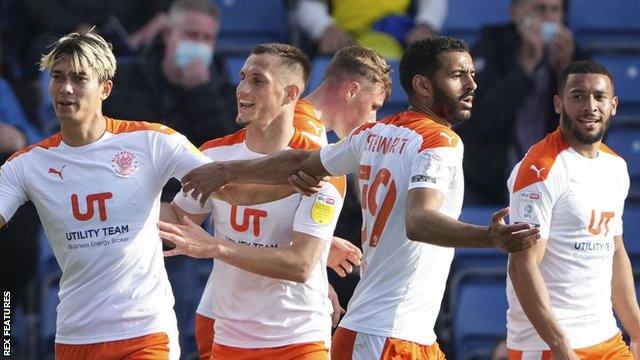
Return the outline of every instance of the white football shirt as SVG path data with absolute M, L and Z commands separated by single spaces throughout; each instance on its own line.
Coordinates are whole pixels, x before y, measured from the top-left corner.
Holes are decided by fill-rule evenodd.
M 381 122 L 362 125 L 341 141 L 321 150 L 321 159 L 325 168 L 334 176 L 358 171 L 362 202 L 363 224 L 362 234 L 363 260 L 361 277 L 340 326 L 360 333 L 401 339 L 427 345 L 434 343 L 436 338 L 433 328 L 439 311 L 454 250 L 449 248 L 411 241 L 406 236 L 405 215 L 408 190 L 415 188 L 431 188 L 443 192 L 445 196 L 440 212 L 453 218 L 459 217 L 464 193 L 462 166 L 463 145 L 459 137 L 449 128 L 433 121 L 424 114 L 407 111 L 388 117 Z
M 180 178 L 189 171 L 210 161 L 184 137 L 163 125 L 107 118 L 107 130 L 100 139 L 88 145 L 73 147 L 66 145 L 59 134 L 18 152 L 3 165 L 0 171 L 0 214 L 6 220 L 10 219 L 20 205 L 29 199 L 35 204 L 55 256 L 62 270 L 57 311 L 56 342 L 67 344 L 86 344 L 133 338 L 157 332 L 166 332 L 172 341 L 177 341 L 176 319 L 172 308 L 174 299 L 164 266 L 161 242 L 157 230 L 161 189 L 171 177 Z M 172 358 L 180 357 L 176 342 L 171 349 Z
M 303 233 L 322 239 L 325 250 L 307 282 L 301 283 L 261 276 L 235 267 L 220 261 L 216 261 L 203 295 L 197 313 L 215 319 L 215 343 L 242 348 L 266 348 L 313 341 L 323 341 L 330 345 L 331 315 L 332 308 L 327 294 L 328 284 L 326 269 L 327 257 L 334 230 L 343 201 L 345 178 L 335 178 L 323 186 L 318 194 L 308 197 L 296 194 L 274 202 L 251 206 L 234 206 L 216 199 L 209 200 L 203 208 L 190 197 L 186 197 L 180 192 L 173 201 L 188 213 L 212 213 L 215 238 L 260 248 L 291 246 L 294 231 Z M 245 143 L 246 129 L 237 133 L 205 143 L 201 148 L 206 156 L 217 161 L 255 159 L 266 155 L 252 152 Z M 314 149 L 319 146 L 296 130 L 288 148 L 295 149 Z
M 547 239 L 547 248 L 539 267 L 550 295 L 551 307 L 560 325 L 565 332 L 573 348 L 582 348 L 598 344 L 611 338 L 619 332 L 612 310 L 611 295 L 612 266 L 615 247 L 614 236 L 622 235 L 622 213 L 629 186 L 629 178 L 625 161 L 602 143 L 596 159 L 583 157 L 569 146 L 562 134 L 559 128 L 530 149 L 523 160 L 515 166 L 508 181 L 510 192 L 510 222 L 524 222 L 539 226 L 542 238 Z M 517 350 L 545 350 L 549 348 L 536 332 L 523 310 L 513 288 L 510 278 L 507 279 L 507 291 L 509 309 L 507 314 L 508 328 L 508 347 Z

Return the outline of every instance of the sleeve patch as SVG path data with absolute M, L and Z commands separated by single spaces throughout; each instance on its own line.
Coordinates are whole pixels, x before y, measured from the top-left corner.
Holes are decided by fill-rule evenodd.
M 335 213 L 335 207 L 336 199 L 330 196 L 322 194 L 317 194 L 317 195 L 311 210 L 311 219 L 318 224 L 325 225 L 331 223 L 334 217 Z

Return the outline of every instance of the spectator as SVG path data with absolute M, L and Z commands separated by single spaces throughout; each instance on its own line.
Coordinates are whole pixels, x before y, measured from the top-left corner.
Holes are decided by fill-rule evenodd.
M 37 143 L 42 137 L 38 129 L 27 120 L 15 95 L 9 83 L 0 76 L 0 153 L 9 155 L 29 144 Z
M 225 135 L 237 129 L 235 122 L 235 91 L 229 80 L 227 71 L 221 58 L 213 55 L 219 28 L 219 13 L 210 0 L 176 0 L 170 8 L 167 27 L 161 37 L 148 52 L 131 63 L 122 65 L 115 79 L 116 86 L 111 96 L 105 103 L 105 114 L 139 120 L 153 120 L 158 121 L 184 134 L 196 145 L 200 145 L 208 139 Z
M 402 54 L 402 47 L 423 38 L 435 35 L 440 29 L 445 19 L 447 8 L 447 0 L 417 0 L 414 5 L 408 0 L 391 0 L 383 2 L 372 0 L 334 0 L 330 1 L 312 0 L 300 0 L 294 11 L 294 22 L 309 38 L 318 43 L 318 52 L 322 54 L 332 54 L 342 47 L 355 41 L 376 50 L 387 58 L 399 59 Z M 415 11 L 415 17 L 408 16 Z
M 573 33 L 563 23 L 565 16 L 565 5 L 563 0 L 511 0 L 510 8 L 511 22 L 501 26 L 484 28 L 480 39 L 472 51 L 475 61 L 479 87 L 476 93 L 472 118 L 458 129 L 466 144 L 464 160 L 466 193 L 465 197 L 466 203 L 487 204 L 504 204 L 509 200 L 505 184 L 511 168 L 524 156 L 528 148 L 557 126 L 557 120 L 551 106 L 558 75 L 563 68 L 576 58 L 582 57 L 575 46 Z

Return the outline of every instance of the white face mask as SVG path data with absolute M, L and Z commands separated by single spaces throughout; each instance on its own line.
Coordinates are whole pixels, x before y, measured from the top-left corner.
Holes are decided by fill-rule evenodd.
M 175 54 L 175 62 L 177 67 L 183 68 L 195 60 L 200 60 L 207 68 L 211 63 L 214 52 L 213 47 L 209 45 L 193 41 L 181 40 L 178 44 Z
M 544 44 L 548 43 L 554 39 L 559 30 L 559 25 L 556 23 L 546 21 L 542 23 L 540 28 Z

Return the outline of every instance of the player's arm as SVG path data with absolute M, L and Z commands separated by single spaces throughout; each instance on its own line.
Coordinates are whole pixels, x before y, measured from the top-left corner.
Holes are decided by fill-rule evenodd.
M 321 239 L 299 232 L 293 232 L 293 241 L 291 247 L 285 248 L 258 248 L 221 240 L 214 238 L 187 217 L 182 217 L 182 224 L 174 224 L 159 222 L 159 226 L 161 238 L 168 240 L 176 244 L 176 248 L 165 252 L 165 256 L 172 256 L 182 254 L 197 258 L 212 258 L 223 261 L 231 265 L 256 274 L 268 277 L 298 282 L 306 282 L 321 256 L 325 242 Z
M 288 184 L 284 185 L 245 184 L 233 183 L 225 186 L 212 194 L 213 197 L 219 200 L 232 204 L 242 206 L 254 205 L 266 203 L 282 199 L 296 193 L 295 188 Z
M 509 254 L 508 271 L 516 294 L 523 310 L 540 336 L 551 349 L 553 358 L 572 359 L 578 359 L 570 346 L 569 341 L 554 315 L 550 303 L 550 297 L 545 282 L 539 269 L 539 264 L 543 257 L 546 250 L 547 240 L 543 239 L 534 246 L 524 251 Z
M 539 230 L 526 224 L 505 225 L 504 219 L 508 214 L 508 209 L 502 209 L 493 214 L 490 226 L 480 226 L 464 223 L 443 214 L 439 210 L 443 203 L 445 195 L 442 191 L 431 188 L 420 187 L 411 189 L 408 193 L 405 219 L 406 235 L 410 240 L 448 247 L 499 247 L 511 252 L 529 248 L 537 241 Z
M 210 163 L 193 170 L 182 178 L 183 192 L 188 193 L 192 190 L 191 195 L 194 199 L 200 197 L 205 199 L 223 186 L 230 183 L 286 184 L 290 176 L 301 171 L 312 176 L 324 176 L 329 175 L 327 171 L 323 166 L 320 158 L 319 151 L 297 150 L 287 150 L 258 159 L 248 160 Z
M 179 206 L 174 202 L 168 203 L 162 201 L 160 211 L 160 220 L 166 222 L 174 224 L 180 224 L 180 219 L 185 216 L 189 217 L 195 224 L 201 225 L 205 220 L 208 215 L 207 213 L 190 213 L 185 211 Z
M 612 288 L 612 298 L 613 308 L 621 321 L 631 340 L 630 348 L 635 358 L 640 358 L 640 312 L 637 301 L 631 264 L 625 248 L 622 236 L 614 236 L 615 250 L 613 261 Z
M 6 220 L 0 215 L 0 228 L 4 226 L 6 224 Z

